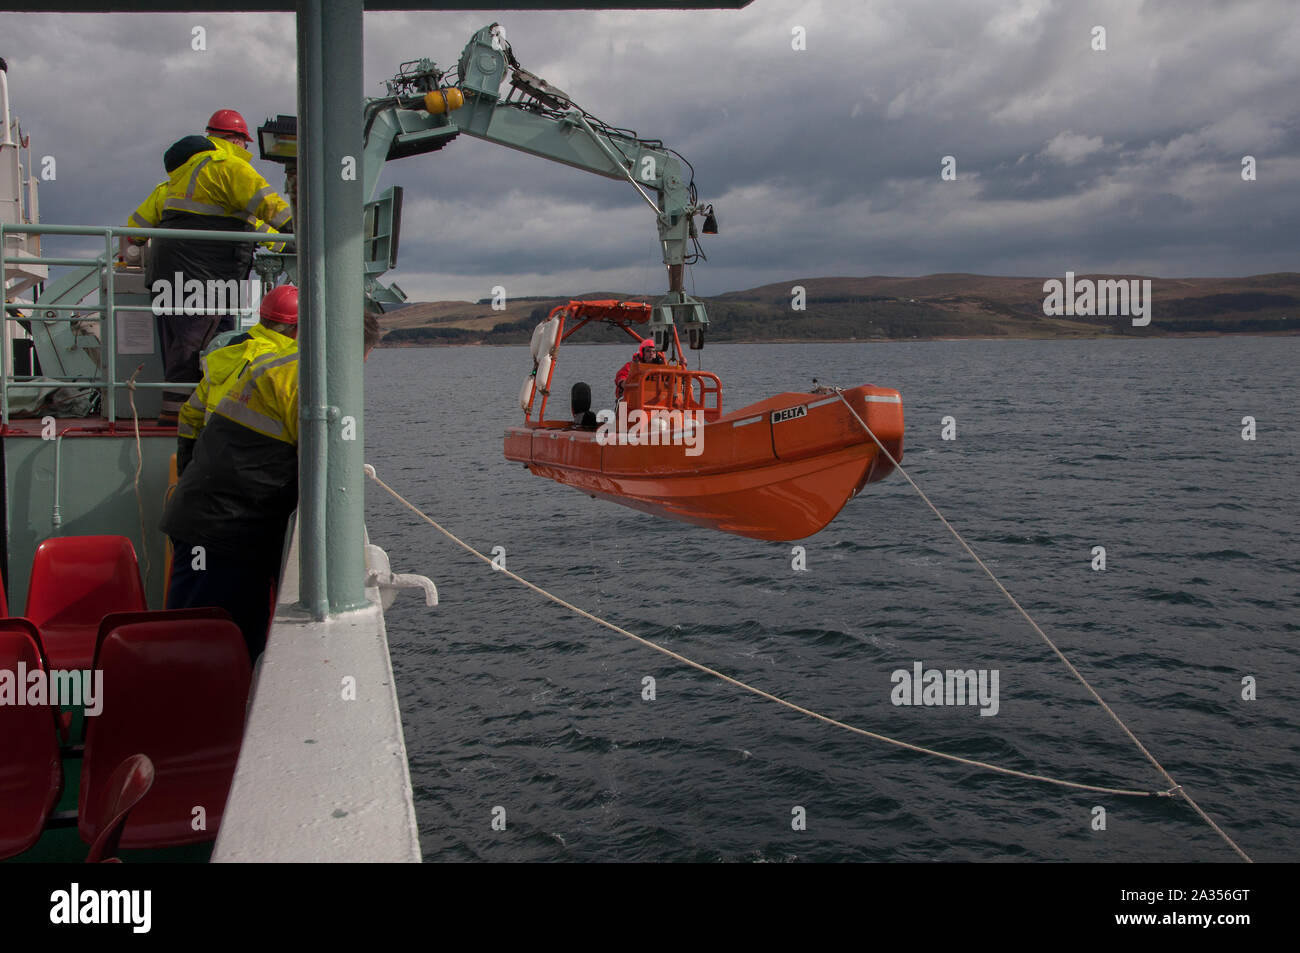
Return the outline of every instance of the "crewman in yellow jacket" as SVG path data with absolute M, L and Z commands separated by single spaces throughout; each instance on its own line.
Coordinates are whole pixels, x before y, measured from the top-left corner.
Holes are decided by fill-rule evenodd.
M 160 182 L 126 221 L 129 226 L 144 228 L 156 228 L 160 226 L 164 210 L 164 203 L 168 195 L 170 180 Z M 164 156 L 165 169 L 169 175 L 197 152 L 211 151 L 213 145 L 205 136 L 187 136 L 173 145 Z M 258 218 L 253 224 L 253 230 L 269 234 L 276 234 L 278 230 Z M 261 246 L 278 253 L 286 247 L 284 242 L 264 242 Z M 130 239 L 133 243 L 141 245 L 146 243 L 148 239 Z
M 194 446 L 208 419 L 242 373 L 266 354 L 281 354 L 296 350 L 298 326 L 298 288 L 287 284 L 272 289 L 262 299 L 259 312 L 260 322 L 228 343 L 201 358 L 202 380 L 179 412 L 177 458 L 178 474 L 182 474 L 192 458 Z
M 192 460 L 165 507 L 161 528 L 172 539 L 174 554 L 166 607 L 170 609 L 218 606 L 227 610 L 243 632 L 252 658 L 264 648 L 274 592 L 278 582 L 287 528 L 298 499 L 299 382 L 297 341 L 291 348 L 260 354 L 227 390 L 212 412 L 194 444 Z M 364 315 L 364 349 L 367 355 L 381 334 L 375 315 Z
M 145 227 L 231 231 L 292 231 L 292 208 L 250 164 L 251 154 L 244 145 L 252 140 L 244 119 L 235 110 L 221 109 L 210 117 L 206 137 L 189 136 L 172 145 L 165 158 L 169 181 L 155 190 L 130 217 L 129 224 Z M 185 239 L 155 239 L 146 270 L 146 284 L 157 302 L 186 300 L 185 283 L 197 279 L 211 295 L 204 294 L 205 311 L 223 306 L 229 297 L 230 282 L 242 282 L 249 274 L 253 254 L 252 244 Z M 194 382 L 200 377 L 199 354 L 215 333 L 234 329 L 234 314 L 156 314 L 166 382 Z M 189 388 L 164 389 L 159 424 L 175 424 Z

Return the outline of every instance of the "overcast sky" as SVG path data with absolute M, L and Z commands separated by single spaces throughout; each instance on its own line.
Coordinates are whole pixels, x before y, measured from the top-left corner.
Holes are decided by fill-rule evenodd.
M 693 268 L 694 287 L 702 296 L 805 277 L 950 272 L 1046 276 L 1093 271 L 1169 276 L 1226 276 L 1297 270 L 1300 202 L 1300 22 L 1294 0 L 969 0 L 895 0 L 884 2 L 757 0 L 744 11 L 366 14 L 366 95 L 380 96 L 400 62 L 424 56 L 451 68 L 473 30 L 499 19 L 523 67 L 544 77 L 602 120 L 663 140 L 693 162 L 701 197 L 717 207 L 723 234 L 705 239 L 709 261 Z M 285 15 L 0 14 L 0 55 L 8 60 L 12 104 L 38 156 L 55 156 L 58 178 L 41 186 L 42 219 L 48 223 L 119 224 L 163 176 L 161 154 L 174 139 L 200 130 L 212 109 L 233 106 L 253 123 L 295 109 L 294 19 Z M 442 152 L 390 163 L 380 184 L 406 188 L 401 259 L 393 277 L 414 300 L 485 298 L 498 283 L 513 295 L 666 289 L 652 217 L 631 187 L 462 136 Z M 207 29 L 207 51 L 190 49 L 195 24 Z M 1242 157 L 1257 159 L 1257 181 L 1242 181 Z M 957 181 L 940 180 L 945 155 L 955 156 Z M 257 163 L 276 188 L 284 181 L 278 165 Z M 793 28 L 806 30 L 806 50 L 792 49 Z M 1105 52 L 1093 50 L 1095 26 L 1105 27 Z

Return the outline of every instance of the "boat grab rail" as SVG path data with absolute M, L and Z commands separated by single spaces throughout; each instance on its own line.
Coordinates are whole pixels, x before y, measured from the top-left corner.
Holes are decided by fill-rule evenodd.
M 634 363 L 624 386 L 624 393 L 629 409 L 695 410 L 703 411 L 705 422 L 716 422 L 722 415 L 722 385 L 718 376 L 710 372 L 691 370 L 671 365 L 650 365 Z M 698 395 L 695 388 L 698 382 L 699 388 Z

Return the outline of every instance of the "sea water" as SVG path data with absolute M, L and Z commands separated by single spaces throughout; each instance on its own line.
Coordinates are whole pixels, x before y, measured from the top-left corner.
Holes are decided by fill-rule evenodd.
M 691 361 L 722 376 L 726 409 L 821 383 L 896 387 L 906 415 L 905 467 L 1017 598 L 1180 783 L 1257 860 L 1294 860 L 1300 851 L 1300 437 L 1297 426 L 1300 337 L 712 345 Z M 1225 861 L 1234 855 L 1183 803 L 1081 792 L 998 775 L 898 749 L 827 726 L 706 676 L 551 604 L 463 553 L 372 485 L 367 490 L 367 527 L 397 570 L 434 577 L 443 600 L 435 610 L 405 593 L 386 615 L 424 852 L 427 860 L 814 861 L 958 860 Z M 515 397 L 531 365 L 526 348 L 380 349 L 367 363 L 367 459 L 390 484 L 470 543 L 516 572 L 618 625 L 774 694 L 870 731 L 1032 773 L 1121 788 L 1163 789 L 1163 780 L 961 549 L 898 473 L 866 487 L 821 534 L 794 544 L 758 542 L 651 517 L 534 476 L 502 458 L 502 428 L 522 420 Z M 895 703 L 893 672 L 921 670 L 998 672 L 996 716 L 975 705 Z M 552 416 L 566 416 L 569 384 L 591 382 L 594 410 L 613 406 L 613 381 L 627 348 L 576 345 L 561 352 Z

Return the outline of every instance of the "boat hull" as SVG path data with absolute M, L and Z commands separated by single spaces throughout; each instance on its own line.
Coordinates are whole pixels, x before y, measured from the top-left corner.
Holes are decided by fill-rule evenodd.
M 661 435 L 657 445 L 615 442 L 616 432 L 602 434 L 549 425 L 511 427 L 505 433 L 505 458 L 525 464 L 535 474 L 619 504 L 664 517 L 746 537 L 774 541 L 800 540 L 821 531 L 866 484 L 884 478 L 894 467 L 836 394 L 782 393 L 702 425 L 697 432 L 672 430 Z M 896 390 L 861 385 L 843 394 L 897 461 L 902 455 L 903 417 L 901 398 Z

